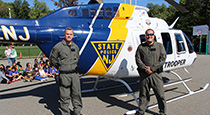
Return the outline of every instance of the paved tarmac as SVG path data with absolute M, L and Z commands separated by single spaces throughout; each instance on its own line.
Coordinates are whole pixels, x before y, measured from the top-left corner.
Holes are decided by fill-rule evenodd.
M 37 81 L 29 82 L 20 81 L 10 84 L 0 84 L 0 114 L 3 115 L 57 115 L 59 103 L 58 102 L 59 94 L 58 89 L 55 83 L 54 79 L 50 78 L 48 81 L 42 82 Z M 95 92 L 85 93 L 82 94 L 83 105 L 82 114 L 87 115 L 124 115 L 127 111 L 132 110 L 137 108 L 137 105 L 132 96 L 122 97 L 119 95 L 128 92 L 125 87 L 116 82 L 110 81 L 104 81 L 104 79 L 100 79 L 103 80 L 98 84 L 97 88 L 102 88 L 105 90 L 100 90 Z M 210 100 L 209 102 L 210 94 L 210 89 L 209 87 L 204 91 L 194 95 L 189 96 L 167 104 L 167 115 L 208 115 L 210 112 Z M 192 90 L 196 90 L 203 86 L 207 83 L 210 83 L 210 55 L 198 55 L 196 62 L 191 66 L 186 68 L 191 74 L 187 74 L 183 69 L 174 70 L 183 78 L 193 77 L 193 79 L 186 83 L 190 88 Z M 182 83 L 177 85 L 171 86 L 165 88 L 166 92 L 165 94 L 167 99 L 168 99 L 188 93 L 188 92 Z M 96 79 L 92 76 L 83 76 L 81 79 L 82 85 L 82 89 L 87 89 L 93 86 L 93 80 Z M 156 115 L 158 112 L 158 107 L 150 108 L 146 113 L 146 115 Z M 24 66 L 28 62 L 34 63 L 33 62 L 34 59 L 18 59 Z M 167 73 L 162 74 L 170 78 L 171 82 L 178 80 L 174 75 Z M 157 102 L 151 90 L 151 100 L 149 105 L 155 104 Z M 131 86 L 134 91 L 138 91 L 138 83 L 132 83 Z M 138 78 L 134 78 L 130 79 L 124 79 L 128 82 L 133 82 L 138 80 Z M 0 60 L 0 63 L 7 64 L 7 60 Z M 116 86 L 118 87 L 106 88 L 110 86 Z M 134 94 L 138 97 L 138 93 Z

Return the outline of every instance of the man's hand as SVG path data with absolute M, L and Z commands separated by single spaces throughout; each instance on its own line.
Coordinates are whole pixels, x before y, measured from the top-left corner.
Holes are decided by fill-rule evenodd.
M 152 72 L 150 67 L 148 66 L 145 67 L 148 68 L 144 71 L 148 74 L 152 74 L 154 72 Z

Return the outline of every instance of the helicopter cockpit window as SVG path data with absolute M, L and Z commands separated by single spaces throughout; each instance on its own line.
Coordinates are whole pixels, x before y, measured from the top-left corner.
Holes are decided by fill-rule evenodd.
M 194 52 L 194 48 L 191 42 L 185 33 L 183 33 L 187 42 L 187 46 L 188 46 L 189 53 L 193 53 Z
M 77 10 L 69 10 L 68 12 L 69 16 L 73 17 L 76 16 L 77 16 Z
M 95 8 L 94 9 L 90 9 L 91 18 L 92 17 L 94 17 L 97 11 Z
M 185 51 L 184 42 L 181 36 L 181 34 L 175 34 L 176 41 L 177 45 L 177 52 L 184 52 Z
M 140 35 L 141 44 L 146 42 L 144 33 L 143 35 Z
M 104 9 L 102 7 L 99 13 L 99 17 L 104 17 Z
M 145 38 L 145 34 L 141 34 L 140 36 L 141 44 L 146 42 Z M 155 37 L 155 42 L 156 40 L 156 35 Z
M 106 9 L 106 17 L 112 17 L 112 8 L 108 7 Z
M 114 15 L 115 16 L 117 12 L 118 8 L 119 7 L 113 7 Z
M 82 13 L 83 17 L 89 17 L 89 13 L 88 9 L 82 9 Z
M 162 38 L 164 47 L 165 47 L 166 53 L 167 54 L 172 54 L 172 47 L 170 35 L 169 33 L 161 33 Z

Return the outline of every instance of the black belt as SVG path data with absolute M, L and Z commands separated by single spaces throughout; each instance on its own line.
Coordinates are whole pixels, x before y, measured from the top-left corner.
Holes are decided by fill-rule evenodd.
M 76 70 L 71 70 L 73 71 L 59 71 L 60 74 L 65 74 L 76 73 Z

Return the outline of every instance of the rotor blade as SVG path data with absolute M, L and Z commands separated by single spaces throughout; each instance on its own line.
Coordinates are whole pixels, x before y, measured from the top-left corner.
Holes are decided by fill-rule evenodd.
M 182 12 L 188 12 L 190 11 L 186 9 L 182 6 L 173 0 L 164 0 L 167 2 Z

